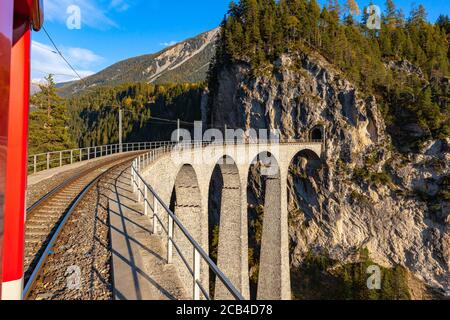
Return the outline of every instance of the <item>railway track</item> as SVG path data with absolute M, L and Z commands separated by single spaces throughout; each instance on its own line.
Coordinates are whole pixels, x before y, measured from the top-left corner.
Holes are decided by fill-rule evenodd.
M 112 170 L 134 159 L 138 153 L 121 157 L 105 162 L 83 171 L 60 184 L 27 209 L 27 216 L 25 236 L 24 268 L 24 272 L 25 285 L 24 298 L 26 298 L 33 288 L 34 282 L 39 274 L 54 243 L 64 227 L 65 223 L 69 217 L 89 190 L 96 185 L 94 184 Z

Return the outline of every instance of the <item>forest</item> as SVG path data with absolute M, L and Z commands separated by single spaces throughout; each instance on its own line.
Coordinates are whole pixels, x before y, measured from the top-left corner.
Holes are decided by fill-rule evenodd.
M 124 142 L 137 142 L 170 140 L 172 132 L 177 128 L 176 119 L 192 123 L 196 120 L 201 120 L 200 106 L 205 86 L 204 83 L 194 83 L 155 85 L 144 83 L 137 83 L 133 84 L 124 84 L 113 87 L 100 87 L 80 95 L 69 98 L 67 104 L 71 114 L 70 130 L 76 142 L 81 146 L 105 145 L 119 142 L 119 107 L 123 108 L 123 132 Z M 152 118 L 167 119 L 172 121 L 156 120 Z
M 58 96 L 53 79 L 49 76 L 46 84 L 40 86 L 41 92 L 32 97 L 31 104 L 35 110 L 31 112 L 30 121 L 30 154 L 81 147 L 115 144 L 119 142 L 119 108 L 123 109 L 123 142 L 140 142 L 170 140 L 172 131 L 177 129 L 176 118 L 189 123 L 201 119 L 200 106 L 205 87 L 205 83 L 194 83 L 155 85 L 144 83 L 124 84 L 116 86 L 106 86 L 88 90 L 82 94 L 64 99 Z M 154 117 L 171 121 L 153 119 Z

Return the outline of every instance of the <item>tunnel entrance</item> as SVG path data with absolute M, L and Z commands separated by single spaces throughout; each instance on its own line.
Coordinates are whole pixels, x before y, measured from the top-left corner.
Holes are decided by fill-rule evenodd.
M 321 126 L 315 126 L 311 131 L 310 137 L 311 141 L 323 141 L 324 139 L 324 128 Z

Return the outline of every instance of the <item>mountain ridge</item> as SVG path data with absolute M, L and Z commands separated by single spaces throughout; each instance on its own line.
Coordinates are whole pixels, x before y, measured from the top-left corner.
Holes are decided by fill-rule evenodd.
M 128 82 L 143 82 L 159 84 L 172 82 L 176 83 L 205 81 L 209 65 L 214 55 L 217 42 L 220 32 L 220 27 L 216 28 L 175 44 L 156 53 L 146 54 L 126 59 L 118 62 L 80 81 L 71 82 L 60 84 L 60 90 L 59 91 L 62 96 L 69 96 L 78 94 L 90 88 L 107 85 L 117 85 Z

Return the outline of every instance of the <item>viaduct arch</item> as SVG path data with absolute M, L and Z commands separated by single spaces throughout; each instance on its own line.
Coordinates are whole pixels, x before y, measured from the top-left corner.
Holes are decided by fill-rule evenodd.
M 263 144 L 212 145 L 201 148 L 181 148 L 163 156 L 155 161 L 143 171 L 145 180 L 151 185 L 165 203 L 175 202 L 175 212 L 200 245 L 205 249 L 209 248 L 209 198 L 211 182 L 214 172 L 220 171 L 223 181 L 220 203 L 220 219 L 217 263 L 219 267 L 245 298 L 249 299 L 248 238 L 247 186 L 250 166 L 262 154 L 271 154 L 265 161 L 266 189 L 264 217 L 261 245 L 260 271 L 257 298 L 261 300 L 289 300 L 291 296 L 289 258 L 287 183 L 290 165 L 293 158 L 304 149 L 320 158 L 323 151 L 323 144 L 318 142 L 311 143 Z M 192 278 L 175 250 L 174 263 L 178 268 L 188 294 L 192 292 Z M 215 299 L 233 299 L 221 283 L 217 282 L 215 288 Z M 202 283 L 205 288 L 209 288 L 209 271 L 207 265 L 201 265 Z M 175 239 L 180 242 L 180 248 L 186 257 L 191 257 L 191 247 L 178 238 L 175 229 Z

